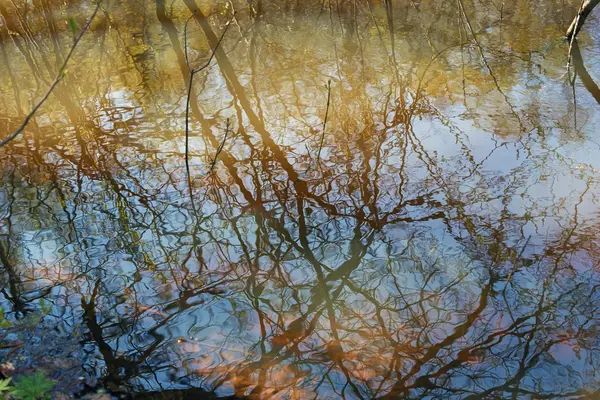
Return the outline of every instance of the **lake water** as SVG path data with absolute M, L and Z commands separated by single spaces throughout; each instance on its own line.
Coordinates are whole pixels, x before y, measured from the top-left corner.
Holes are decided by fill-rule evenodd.
M 63 392 L 79 394 L 102 387 L 112 393 L 149 398 L 197 398 L 207 394 L 265 399 L 484 398 L 579 398 L 600 391 L 600 129 L 600 88 L 600 32 L 591 16 L 574 47 L 572 68 L 567 69 L 568 44 L 562 38 L 580 2 L 556 1 L 328 0 L 132 1 L 106 1 L 76 49 L 61 83 L 18 138 L 0 149 L 0 344 L 23 343 L 22 347 L 0 349 L 5 376 L 44 371 Z M 81 29 L 95 8 L 91 1 L 0 0 L 0 140 L 14 131 L 48 88 L 73 42 L 69 19 Z M 236 14 L 208 68 L 194 75 L 189 118 L 189 170 L 184 159 L 188 73 L 185 57 L 184 23 L 198 9 L 187 30 L 189 63 L 198 68 L 207 61 L 234 10 Z

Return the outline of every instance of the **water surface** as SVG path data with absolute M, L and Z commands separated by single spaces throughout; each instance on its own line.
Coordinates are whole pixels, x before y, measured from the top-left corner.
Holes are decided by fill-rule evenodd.
M 0 350 L 0 357 L 15 366 L 14 374 L 43 370 L 67 392 L 82 393 L 99 384 L 115 393 L 199 395 L 206 391 L 221 396 L 282 399 L 331 398 L 578 398 L 600 390 L 600 294 L 598 201 L 600 160 L 599 110 L 600 32 L 590 19 L 574 50 L 574 67 L 566 70 L 568 45 L 561 39 L 579 3 L 558 1 L 331 0 L 139 1 L 111 1 L 103 7 L 78 47 L 61 84 L 19 138 L 0 150 L 0 300 L 4 343 L 25 342 L 17 351 Z M 66 21 L 74 17 L 80 30 L 95 7 L 90 1 L 0 1 L 0 139 L 12 132 L 46 90 L 74 39 Z M 236 16 L 209 68 L 195 75 L 190 105 L 189 179 L 184 158 L 186 99 L 188 78 L 183 37 L 184 22 L 197 9 L 188 31 L 189 62 L 194 68 L 205 63 L 235 9 Z

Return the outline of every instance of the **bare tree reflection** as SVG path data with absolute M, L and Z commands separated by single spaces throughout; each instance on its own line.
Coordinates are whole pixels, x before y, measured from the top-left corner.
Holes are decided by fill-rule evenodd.
M 261 1 L 201 4 L 190 0 L 178 5 L 159 0 L 151 6 L 128 2 L 112 4 L 86 44 L 93 59 L 100 43 L 102 63 L 83 60 L 46 112 L 32 123 L 23 142 L 10 144 L 0 155 L 0 301 L 10 323 L 50 303 L 46 318 L 70 333 L 81 332 L 85 371 L 113 392 L 146 398 L 210 396 L 262 398 L 575 398 L 594 394 L 600 386 L 595 374 L 599 360 L 597 179 L 592 165 L 577 159 L 582 153 L 564 143 L 560 123 L 569 111 L 551 108 L 543 97 L 516 102 L 515 90 L 545 77 L 522 45 L 518 30 L 534 30 L 547 21 L 521 11 L 533 5 L 526 0 L 502 12 L 502 44 L 494 35 L 499 11 L 494 5 L 428 1 L 404 6 L 391 2 L 344 1 L 334 2 Z M 5 79 L 0 95 L 10 121 L 21 115 L 25 100 L 55 69 L 48 54 L 60 54 L 68 39 L 51 11 L 54 1 L 44 0 L 24 14 L 4 4 L 0 11 L 8 23 L 0 27 Z M 190 42 L 191 57 L 203 58 L 211 51 L 234 7 L 237 25 L 215 53 L 216 62 L 189 97 L 195 127 L 189 136 L 192 197 L 188 193 L 182 137 L 188 78 L 182 41 L 182 26 L 191 9 L 202 33 Z M 325 131 L 323 84 L 331 79 L 331 105 Z M 585 86 L 586 76 L 576 47 L 573 60 Z M 222 139 L 225 120 L 234 119 L 226 144 Z M 549 2 L 548 14 L 559 13 L 561 2 Z M 559 93 L 564 84 L 558 79 L 546 83 Z M 136 14 L 146 22 L 142 27 L 129 21 Z M 204 155 L 218 153 L 213 166 Z M 592 142 L 584 136 L 575 147 Z

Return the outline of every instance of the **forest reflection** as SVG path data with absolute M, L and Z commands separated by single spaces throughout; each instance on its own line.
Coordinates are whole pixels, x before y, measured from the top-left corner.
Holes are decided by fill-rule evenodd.
M 147 398 L 194 398 L 206 395 L 258 398 L 578 398 L 600 394 L 600 298 L 597 141 L 598 57 L 593 30 L 574 49 L 575 84 L 566 73 L 566 44 L 561 37 L 576 8 L 562 1 L 492 1 L 256 0 L 167 2 L 160 0 L 107 2 L 80 45 L 64 79 L 21 137 L 0 149 L 0 304 L 4 309 L 0 339 L 25 343 L 19 349 L 0 349 L 0 359 L 9 360 L 18 373 L 41 368 L 73 394 L 99 384 L 114 393 Z M 0 139 L 11 133 L 50 84 L 73 40 L 66 21 L 73 16 L 81 28 L 95 6 L 88 1 L 0 0 Z M 182 25 L 196 9 L 189 31 L 189 62 L 204 64 L 234 11 L 236 16 L 210 67 L 196 76 L 191 98 L 190 180 L 187 176 L 183 154 L 188 75 Z M 67 369 L 46 358 L 27 363 L 34 337 L 43 344 L 70 345 Z M 331 81 L 330 107 L 326 125 L 327 81 Z M 224 141 L 227 119 L 232 130 Z

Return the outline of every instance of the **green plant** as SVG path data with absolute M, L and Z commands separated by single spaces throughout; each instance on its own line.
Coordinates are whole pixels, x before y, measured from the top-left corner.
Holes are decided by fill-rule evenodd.
M 0 329 L 5 329 L 11 326 L 11 323 L 5 317 L 5 312 L 3 307 L 0 307 Z
M 11 387 L 9 387 L 10 381 L 11 383 L 11 378 L 7 378 L 9 379 L 0 380 L 0 395 L 4 392 L 9 392 L 11 391 Z
M 0 380 L 0 394 L 4 392 L 14 398 L 20 400 L 36 400 L 49 398 L 48 394 L 55 384 L 52 380 L 47 379 L 43 372 L 38 372 L 30 376 L 21 377 L 19 380 L 14 382 L 12 386 L 8 386 L 11 382 L 11 378 Z
M 39 303 L 42 311 L 45 315 L 49 315 L 52 310 L 52 306 L 50 305 L 46 305 L 44 298 L 41 298 Z

